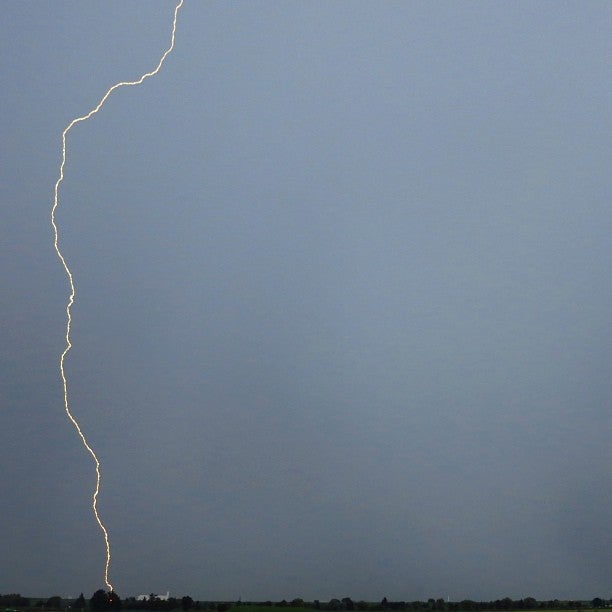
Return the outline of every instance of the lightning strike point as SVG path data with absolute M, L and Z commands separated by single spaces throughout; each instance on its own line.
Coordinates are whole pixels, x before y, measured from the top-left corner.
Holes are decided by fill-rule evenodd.
M 59 233 L 55 218 L 56 213 L 59 203 L 59 188 L 64 178 L 64 170 L 66 162 L 66 142 L 68 133 L 76 124 L 87 120 L 98 112 L 112 93 L 118 88 L 139 85 L 146 79 L 157 74 L 160 70 L 166 58 L 174 50 L 176 28 L 178 13 L 183 4 L 184 0 L 179 0 L 174 10 L 170 45 L 162 55 L 155 69 L 142 75 L 137 81 L 123 81 L 115 84 L 107 90 L 96 106 L 86 114 L 71 120 L 62 133 L 62 159 L 59 171 L 59 177 L 55 184 L 53 205 L 51 209 L 51 223 L 53 230 L 55 251 L 63 267 L 69 283 L 70 291 L 66 306 L 66 327 L 65 338 L 66 344 L 59 360 L 59 366 L 63 387 L 64 408 L 68 418 L 76 430 L 84 447 L 94 460 L 96 476 L 96 483 L 92 498 L 92 507 L 95 518 L 103 534 L 106 550 L 106 557 L 104 573 L 104 582 L 109 590 L 113 593 L 114 589 L 109 579 L 109 570 L 111 559 L 110 542 L 108 532 L 100 517 L 97 506 L 101 479 L 100 462 L 95 452 L 88 442 L 86 437 L 70 409 L 68 398 L 68 384 L 64 366 L 65 359 L 72 346 L 71 341 L 71 327 L 72 319 L 71 310 L 74 303 L 76 294 L 74 278 L 65 258 L 59 247 Z

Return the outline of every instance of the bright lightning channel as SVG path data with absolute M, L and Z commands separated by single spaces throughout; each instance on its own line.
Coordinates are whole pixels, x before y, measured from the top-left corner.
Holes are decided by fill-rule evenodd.
M 70 337 L 72 317 L 71 310 L 75 300 L 75 285 L 73 275 L 59 247 L 59 235 L 55 217 L 59 202 L 59 188 L 64 178 L 64 170 L 66 162 L 66 143 L 67 135 L 74 125 L 87 120 L 99 111 L 113 91 L 121 87 L 139 85 L 146 79 L 157 74 L 160 70 L 167 56 L 172 52 L 175 42 L 175 36 L 178 12 L 185 0 L 179 0 L 174 10 L 173 21 L 170 46 L 165 50 L 155 69 L 142 75 L 138 80 L 119 82 L 110 87 L 94 108 L 86 114 L 72 120 L 62 132 L 62 158 L 58 179 L 55 185 L 53 205 L 51 211 L 51 220 L 54 236 L 54 248 L 63 266 L 70 285 L 70 292 L 66 307 L 66 346 L 60 357 L 59 363 L 61 376 L 63 384 L 64 406 L 66 414 L 76 430 L 84 446 L 94 460 L 96 475 L 96 483 L 92 501 L 92 507 L 95 518 L 103 534 L 106 548 L 106 557 L 104 575 L 104 581 L 110 592 L 114 590 L 109 580 L 109 569 L 111 558 L 109 534 L 98 513 L 97 500 L 100 489 L 101 472 L 99 459 L 87 440 L 77 421 L 70 410 L 68 399 L 68 388 L 64 365 L 65 359 L 72 346 Z

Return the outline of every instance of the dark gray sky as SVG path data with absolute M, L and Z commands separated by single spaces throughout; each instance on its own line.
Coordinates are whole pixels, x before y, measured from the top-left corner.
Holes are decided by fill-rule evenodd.
M 58 220 L 63 248 L 77 282 L 72 351 L 67 362 L 72 408 L 103 463 L 100 509 L 112 542 L 111 579 L 120 595 L 165 591 L 202 598 L 388 598 L 609 597 L 612 566 L 611 254 L 612 210 L 612 5 L 604 2 L 186 2 L 179 16 L 176 47 L 160 74 L 139 87 L 117 91 L 98 115 L 71 131 Z M 102 587 L 104 546 L 89 506 L 94 468 L 64 414 L 58 368 L 68 284 L 53 250 L 49 214 L 60 161 L 60 134 L 69 121 L 91 109 L 111 84 L 151 71 L 168 44 L 174 2 L 10 2 L 4 3 L 0 28 L 1 319 L 0 324 L 0 592 L 76 595 Z

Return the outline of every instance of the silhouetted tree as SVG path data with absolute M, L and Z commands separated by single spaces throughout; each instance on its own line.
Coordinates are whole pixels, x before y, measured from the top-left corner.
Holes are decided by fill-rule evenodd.
M 30 600 L 21 596 L 20 594 L 12 593 L 8 593 L 10 594 L 0 595 L 0 606 L 4 607 L 4 606 L 12 608 L 23 607 L 30 607 Z M 44 602 L 41 602 L 41 605 L 44 605 Z
M 49 608 L 56 609 L 60 608 L 62 604 L 62 600 L 60 596 L 56 595 L 55 595 L 48 598 L 45 604 L 45 606 Z
M 192 608 L 194 604 L 194 603 L 193 599 L 189 596 L 183 596 L 181 600 L 181 608 L 186 611 Z
M 83 593 L 81 593 L 77 599 L 73 602 L 72 607 L 76 609 L 80 609 L 83 610 L 86 606 L 86 602 Z
M 90 600 L 90 607 L 94 610 L 109 610 L 109 601 L 107 592 L 99 588 L 92 596 Z
M 112 610 L 118 610 L 122 607 L 122 603 L 120 597 L 113 591 L 108 592 L 108 608 Z
M 95 592 L 90 600 L 90 605 L 92 609 L 97 611 L 118 610 L 121 608 L 122 604 L 120 597 L 113 591 L 107 592 L 101 589 L 100 589 Z

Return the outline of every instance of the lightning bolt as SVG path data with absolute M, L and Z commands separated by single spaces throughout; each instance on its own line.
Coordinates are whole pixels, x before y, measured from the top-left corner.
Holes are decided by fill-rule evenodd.
M 118 88 L 139 85 L 146 79 L 157 74 L 160 70 L 166 58 L 174 50 L 176 28 L 178 12 L 182 5 L 184 0 L 180 0 L 175 7 L 170 44 L 161 57 L 155 69 L 142 75 L 138 80 L 119 82 L 110 87 L 95 107 L 86 114 L 72 120 L 62 132 L 62 159 L 59 172 L 59 178 L 55 184 L 53 205 L 51 211 L 51 222 L 53 229 L 55 251 L 63 267 L 69 282 L 70 292 L 66 307 L 66 331 L 65 335 L 66 345 L 60 357 L 59 366 L 63 386 L 64 408 L 67 416 L 76 430 L 84 447 L 92 457 L 95 463 L 96 483 L 92 499 L 92 507 L 95 518 L 103 534 L 106 548 L 106 558 L 104 574 L 104 581 L 110 592 L 114 590 L 109 580 L 109 568 L 111 559 L 110 542 L 108 532 L 99 515 L 97 504 L 101 479 L 100 462 L 69 407 L 68 394 L 68 385 L 64 365 L 65 359 L 72 346 L 70 337 L 72 320 L 71 309 L 75 300 L 75 285 L 73 275 L 59 247 L 59 233 L 55 218 L 56 213 L 59 203 L 59 188 L 64 178 L 64 170 L 66 162 L 66 141 L 68 133 L 77 124 L 87 120 L 98 112 L 112 93 Z

